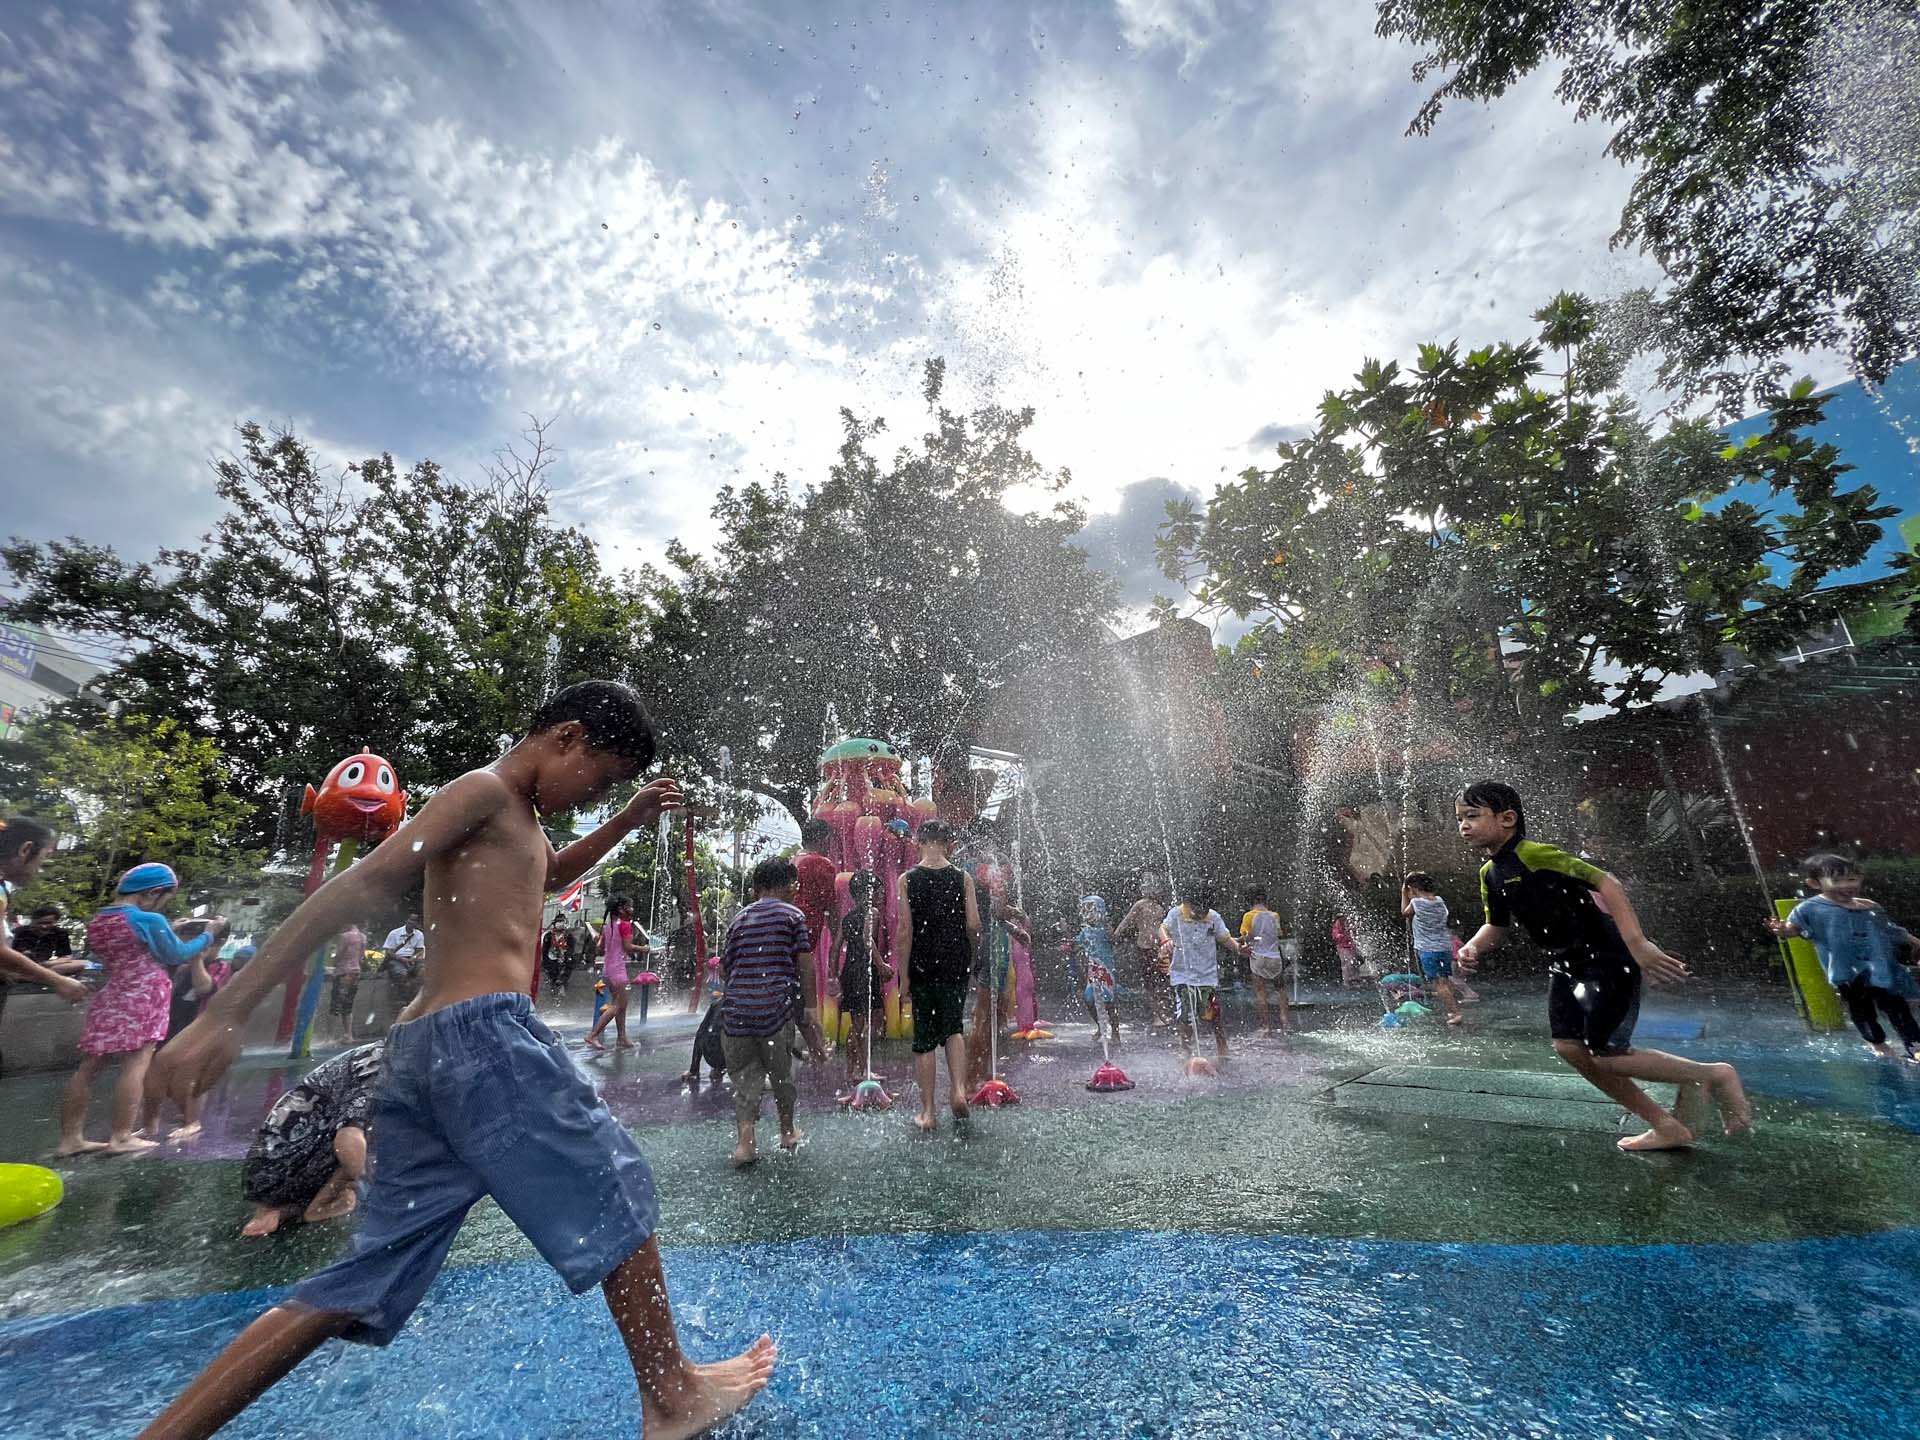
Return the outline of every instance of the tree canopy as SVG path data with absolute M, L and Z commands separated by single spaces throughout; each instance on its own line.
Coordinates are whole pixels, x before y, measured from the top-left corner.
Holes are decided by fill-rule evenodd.
M 1864 560 L 1891 513 L 1871 486 L 1843 487 L 1848 467 L 1833 447 L 1809 436 L 1823 410 L 1810 382 L 1766 394 L 1767 429 L 1737 446 L 1704 420 L 1683 420 L 1656 432 L 1628 402 L 1604 393 L 1618 376 L 1618 357 L 1599 341 L 1593 305 L 1564 294 L 1536 313 L 1561 368 L 1550 371 L 1542 345 L 1500 343 L 1461 353 L 1457 344 L 1423 346 L 1412 368 L 1369 359 L 1348 389 L 1326 395 L 1314 433 L 1278 447 L 1278 463 L 1220 487 L 1205 509 L 1176 501 L 1161 535 L 1162 565 L 1204 605 L 1264 620 L 1247 649 L 1309 696 L 1370 675 L 1491 723 L 1552 724 L 1586 704 L 1644 704 L 1669 675 L 1714 670 L 1726 645 L 1765 657 L 1787 649 L 1822 612 L 1821 581 Z
M 1634 340 L 1662 354 L 1662 379 L 1689 395 L 1714 393 L 1729 411 L 1779 382 L 1778 357 L 1825 347 L 1842 349 L 1859 373 L 1877 384 L 1920 343 L 1920 93 L 1911 80 L 1920 62 L 1920 11 L 1901 0 L 1696 0 L 1674 6 L 1623 0 L 1377 0 L 1377 31 L 1427 48 L 1413 75 L 1441 81 L 1411 121 L 1411 132 L 1428 134 L 1451 99 L 1492 101 L 1537 68 L 1559 65 L 1558 95 L 1580 115 L 1613 126 L 1608 152 L 1638 171 L 1614 241 L 1646 249 L 1669 277 Z

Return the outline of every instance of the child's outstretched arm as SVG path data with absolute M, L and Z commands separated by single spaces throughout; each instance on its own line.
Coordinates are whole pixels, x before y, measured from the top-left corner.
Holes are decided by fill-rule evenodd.
M 88 996 L 87 988 L 77 979 L 61 975 L 14 948 L 0 937 L 0 976 L 45 986 L 71 1003 L 83 1002 Z
M 662 812 L 682 808 L 686 802 L 677 779 L 662 776 L 641 787 L 619 812 L 588 835 L 557 852 L 550 850 L 545 889 L 552 891 L 572 884 L 603 858 L 623 839 L 634 831 L 655 824 Z
M 971 874 L 962 873 L 965 901 L 965 917 L 970 949 L 978 947 L 981 931 L 981 923 L 975 883 Z
M 1598 892 L 1630 952 L 1652 983 L 1677 983 L 1688 978 L 1691 973 L 1682 961 L 1668 954 L 1646 936 L 1624 889 L 1615 876 L 1603 872 Z
M 1456 963 L 1463 973 L 1470 972 L 1484 955 L 1504 944 L 1507 927 L 1484 923 L 1460 948 L 1456 957 Z
M 390 839 L 306 898 L 259 948 L 255 958 L 209 1001 L 201 1015 L 156 1055 L 148 1070 L 145 1089 L 149 1099 L 173 1098 L 178 1104 L 211 1088 L 239 1054 L 242 1025 L 259 1002 L 295 974 L 315 948 L 343 930 L 357 915 L 406 896 L 430 861 L 458 847 L 510 803 L 520 803 L 491 772 L 479 771 L 463 776 L 442 789 Z

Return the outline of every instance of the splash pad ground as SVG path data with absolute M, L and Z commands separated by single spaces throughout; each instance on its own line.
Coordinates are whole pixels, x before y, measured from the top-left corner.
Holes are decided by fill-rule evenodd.
M 686 1341 L 713 1355 L 769 1328 L 784 1348 L 774 1387 L 727 1433 L 740 1436 L 959 1435 L 1744 1436 L 1894 1434 L 1920 1429 L 1920 1402 L 1898 1381 L 1919 1339 L 1920 1077 L 1873 1060 L 1844 1037 L 1807 1037 L 1776 994 L 1689 993 L 1672 1005 L 1706 1033 L 1666 1048 L 1741 1062 L 1760 1113 L 1756 1135 L 1683 1154 L 1623 1157 L 1610 1145 L 1611 1107 L 1568 1090 L 1541 1038 L 1537 986 L 1490 983 L 1465 1035 L 1433 1024 L 1379 1032 L 1364 1004 L 1313 1011 L 1315 1028 L 1284 1044 L 1242 1040 L 1218 1080 L 1186 1080 L 1174 1053 L 1135 1031 L 1118 1055 L 1140 1088 L 1117 1096 L 1084 1092 L 1098 1050 L 1084 1025 L 1007 1056 L 1023 1105 L 920 1139 L 903 1114 L 842 1115 L 832 1101 L 840 1068 L 802 1070 L 803 1152 L 738 1175 L 726 1167 L 728 1094 L 680 1090 L 692 1020 L 678 1016 L 635 1031 L 643 1048 L 590 1066 L 653 1160 L 663 1188 L 662 1240 Z M 242 1242 L 236 1159 L 287 1070 L 258 1057 L 241 1066 L 209 1107 L 207 1137 L 172 1154 L 67 1164 L 68 1200 L 51 1215 L 0 1234 L 0 1434 L 129 1435 L 243 1321 L 345 1241 L 337 1228 Z M 561 1434 L 638 1425 L 617 1338 L 597 1297 L 572 1300 L 498 1211 L 483 1201 L 417 1319 L 388 1352 L 328 1346 L 227 1433 L 251 1436 Z M 30 1160 L 50 1151 L 57 1075 L 0 1081 L 0 1154 Z M 1346 1103 L 1370 1090 L 1440 1095 L 1424 1108 Z M 909 1057 L 889 1044 L 877 1064 L 899 1094 Z

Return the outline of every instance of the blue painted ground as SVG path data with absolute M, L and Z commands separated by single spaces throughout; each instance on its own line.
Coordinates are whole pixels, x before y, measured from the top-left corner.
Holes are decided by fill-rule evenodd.
M 1717 1247 L 1446 1246 L 1155 1233 L 892 1236 L 669 1251 L 668 1268 L 687 1343 L 699 1355 L 741 1347 L 763 1326 L 782 1342 L 776 1383 L 729 1436 L 970 1436 L 1681 1437 L 1698 1440 L 1920 1435 L 1920 1399 L 1908 1377 L 1920 1344 L 1920 1231 L 1857 1239 Z M 386 1352 L 330 1345 L 225 1434 L 261 1437 L 567 1436 L 635 1433 L 638 1414 L 623 1353 L 599 1299 L 571 1300 L 547 1270 L 530 1261 L 448 1270 L 403 1336 Z M 0 1326 L 0 1435 L 96 1439 L 130 1433 L 273 1293 L 254 1291 L 99 1310 Z

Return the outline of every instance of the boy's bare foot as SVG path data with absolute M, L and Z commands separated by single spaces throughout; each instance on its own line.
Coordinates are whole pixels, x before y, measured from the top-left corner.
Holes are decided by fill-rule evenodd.
M 1458 1026 L 1464 1023 L 1464 1016 L 1458 1013 L 1447 1016 L 1446 1023 L 1450 1026 Z
M 1747 1098 L 1736 1069 L 1730 1064 L 1723 1063 L 1714 1067 L 1716 1073 L 1712 1084 L 1714 1099 L 1720 1111 L 1724 1132 L 1729 1135 L 1743 1134 L 1751 1129 L 1753 1117 L 1751 1105 Z
M 71 1139 L 63 1139 L 53 1154 L 59 1158 L 68 1158 L 82 1154 L 100 1152 L 108 1149 L 107 1142 L 94 1141 L 79 1137 Z
M 642 1394 L 642 1440 L 690 1440 L 739 1411 L 766 1386 L 777 1362 L 777 1349 L 770 1337 L 763 1334 L 748 1350 L 732 1359 L 712 1364 L 690 1366 L 687 1381 L 676 1390 L 671 1413 L 650 1395 Z
M 782 1134 L 779 1143 L 781 1149 L 791 1152 L 796 1151 L 804 1142 L 804 1134 L 796 1129 Z
M 635 1048 L 634 1042 L 626 1039 L 621 1039 L 616 1042 L 615 1048 L 623 1050 Z
M 964 1120 L 970 1117 L 970 1104 L 968 1098 L 963 1094 L 955 1094 L 950 1097 L 950 1109 L 953 1116 L 956 1120 Z
M 731 1163 L 736 1168 L 744 1168 L 755 1163 L 758 1157 L 756 1146 L 751 1143 L 743 1142 L 736 1145 L 731 1157 Z
M 603 1052 L 607 1049 L 606 1045 L 593 1037 L 590 1036 L 583 1040 L 583 1048 Z
M 917 1129 L 924 1133 L 932 1132 L 936 1126 L 936 1118 L 932 1113 L 924 1110 L 914 1116 L 914 1123 Z
M 1690 1147 L 1694 1142 L 1694 1134 L 1676 1120 L 1670 1118 L 1662 1122 L 1656 1122 L 1652 1128 L 1638 1135 L 1623 1138 L 1617 1143 L 1620 1150 L 1637 1153 Z
M 193 1123 L 175 1127 L 169 1134 L 167 1138 L 174 1142 L 186 1141 L 196 1138 L 202 1134 L 203 1126 L 199 1121 Z
M 241 1232 L 244 1237 L 259 1238 L 275 1233 L 280 1227 L 283 1221 L 283 1212 L 277 1207 L 259 1206 L 243 1226 Z
M 109 1154 L 137 1154 L 147 1152 L 160 1147 L 158 1142 L 142 1138 L 137 1135 L 129 1134 L 128 1136 L 111 1140 L 105 1148 Z
M 1890 1045 L 1886 1043 L 1867 1042 L 1866 1048 L 1878 1056 L 1885 1058 L 1891 1058 L 1893 1052 Z
M 324 1193 L 316 1198 L 302 1214 L 303 1223 L 312 1224 L 323 1223 L 349 1214 L 356 1208 L 357 1196 L 355 1187 L 350 1184 L 341 1187 L 338 1193 L 330 1196 Z

